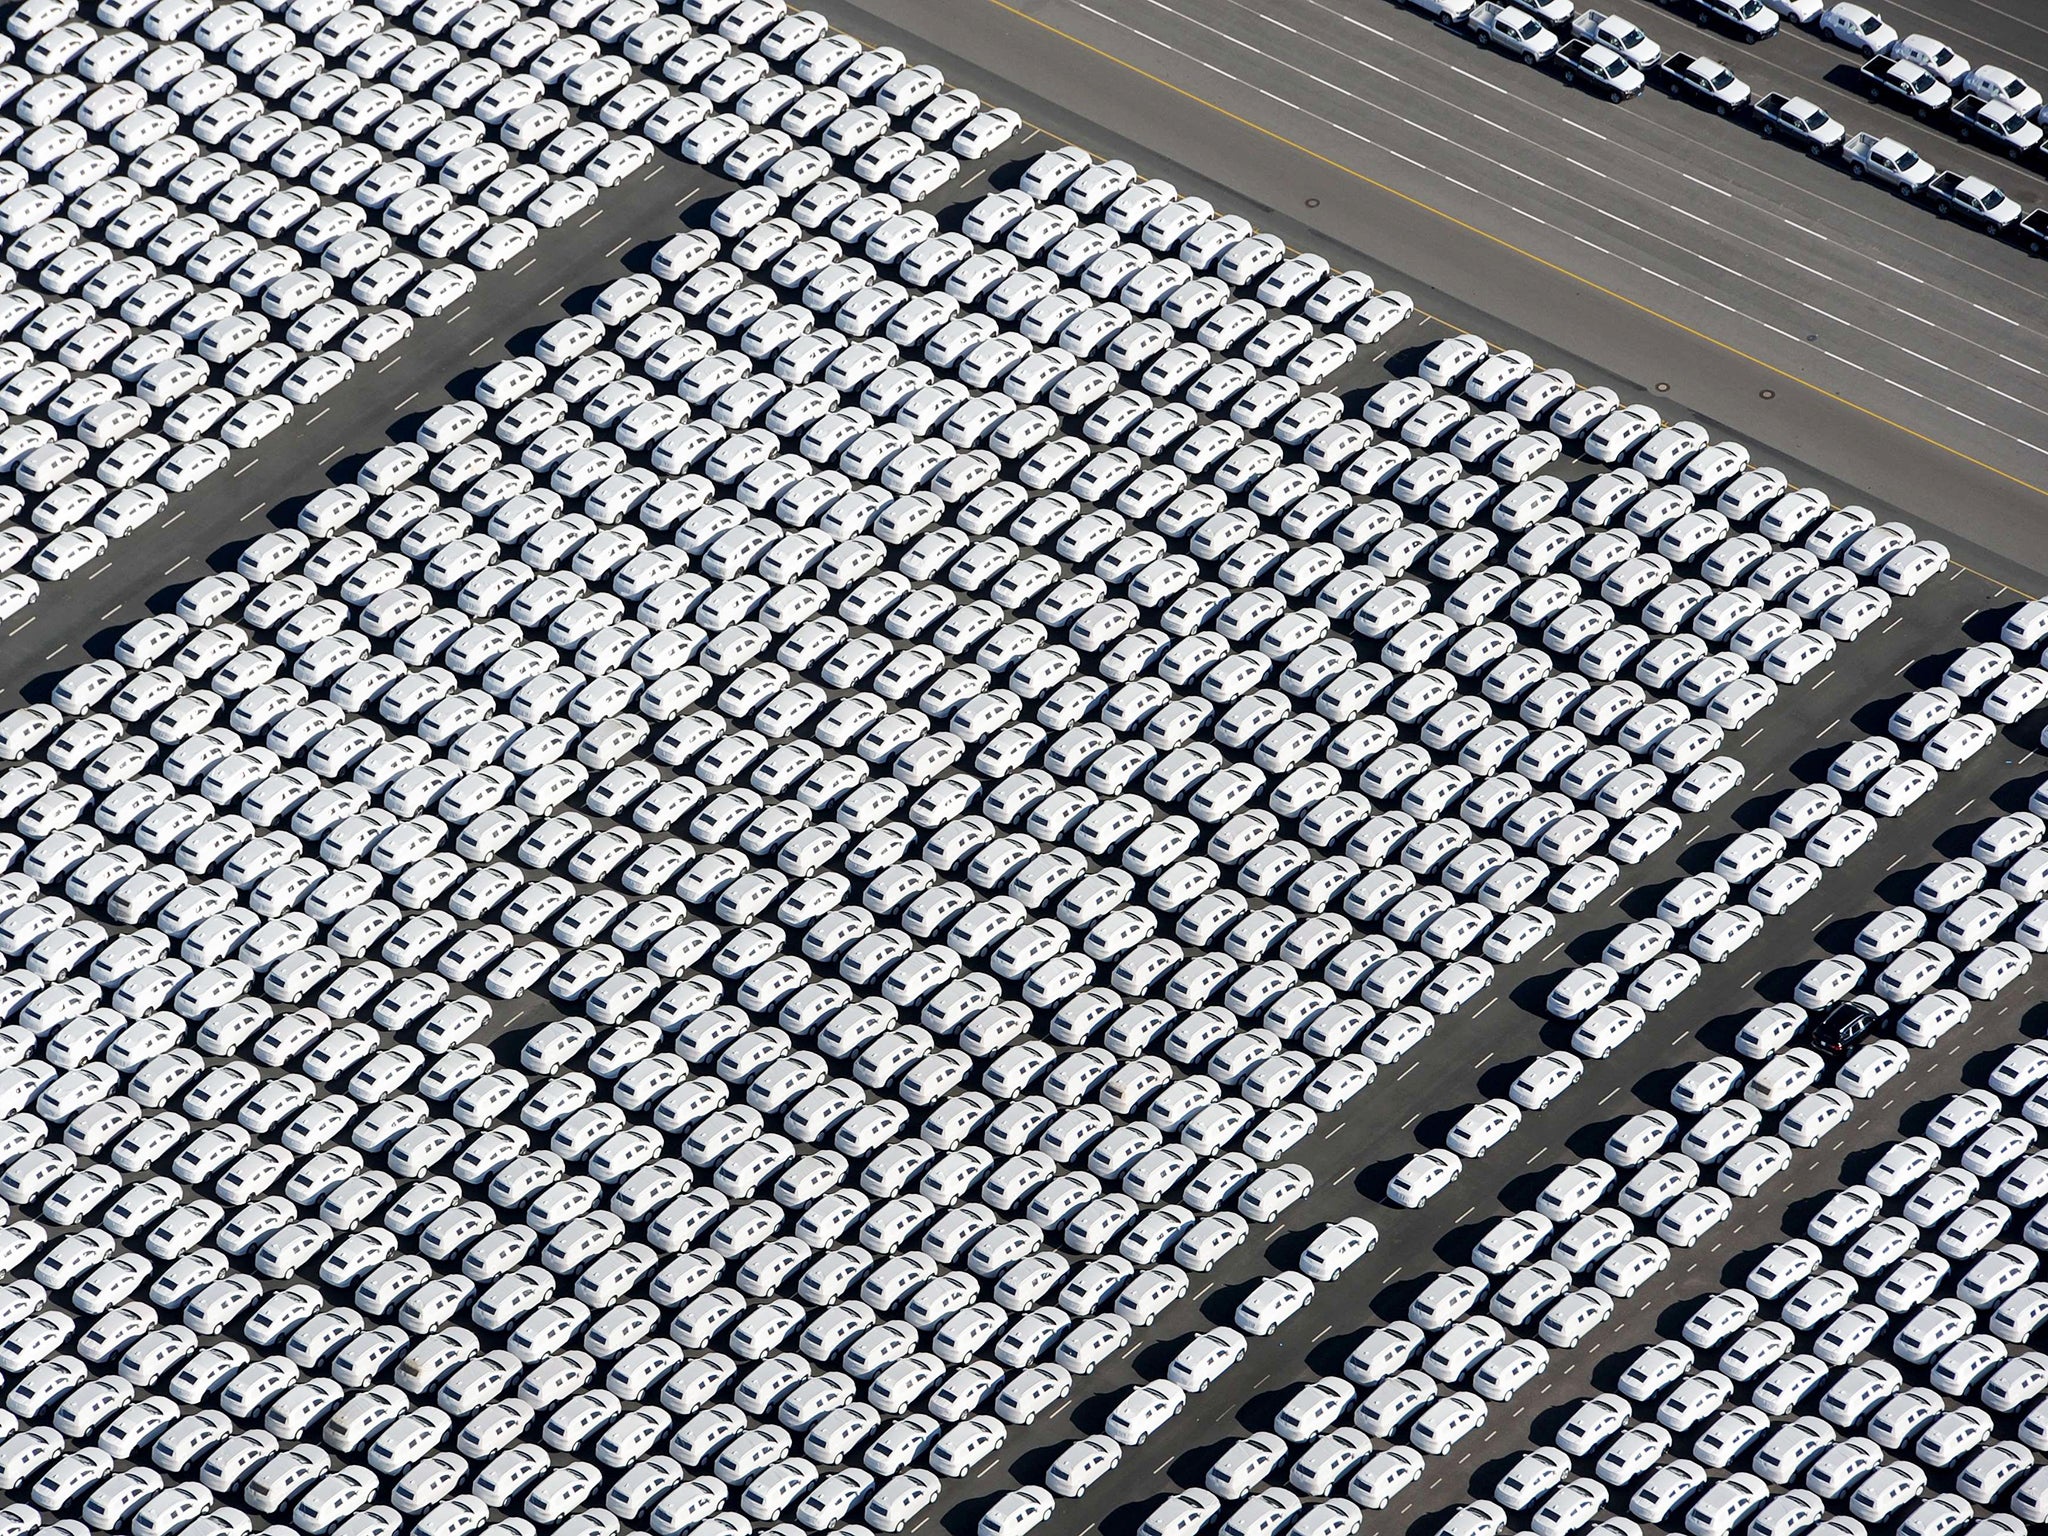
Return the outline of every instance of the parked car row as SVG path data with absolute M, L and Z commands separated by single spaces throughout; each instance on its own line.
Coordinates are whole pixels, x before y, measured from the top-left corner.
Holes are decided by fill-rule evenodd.
M 1556 1431 L 1556 1449 L 1529 1452 L 1507 1468 L 1491 1501 L 1457 1511 L 1449 1527 L 1481 1536 L 1506 1529 L 1512 1510 L 1539 1532 L 1582 1530 L 1625 1496 L 1634 1518 L 1717 1536 L 1775 1512 L 1811 1523 L 1836 1498 L 1860 1521 L 1896 1518 L 1928 1492 L 1929 1472 L 1952 1471 L 1964 1501 L 1940 1495 L 1921 1520 L 2010 1497 L 2015 1515 L 2037 1519 L 2048 1478 L 2032 1476 L 2048 1369 L 2033 1356 L 2011 1356 L 2048 1317 L 2034 1283 L 2048 1226 L 2027 1225 L 2023 1245 L 1993 1246 L 2048 1196 L 2048 1155 L 2032 1151 L 2048 1118 L 2048 1051 L 2030 1043 L 2011 1048 L 1984 1089 L 1950 1097 L 1921 1136 L 1893 1146 L 1855 1186 L 1816 1206 L 1803 1237 L 1762 1254 L 1744 1289 L 1711 1297 L 1684 1326 L 1684 1341 L 1657 1345 L 1632 1363 L 1615 1393 L 1585 1401 Z M 1315 1523 L 1355 1531 L 1358 1510 L 1380 1508 L 1425 1473 L 1425 1460 L 1484 1428 L 1488 1411 L 1548 1370 L 1552 1348 L 1579 1349 L 1617 1303 L 1728 1219 L 1734 1197 L 1754 1196 L 1791 1165 L 1793 1146 L 1813 1146 L 1909 1065 L 1905 1046 L 1869 1034 L 1889 1006 L 1911 1004 L 1897 1032 L 1914 1047 L 1931 1046 L 1970 1015 L 1971 999 L 1886 974 L 1877 993 L 1844 1006 L 1863 1016 L 1846 1032 L 1794 1005 L 1765 1008 L 1741 1034 L 1737 1056 L 1700 1061 L 1672 1084 L 1669 1109 L 1636 1114 L 1613 1133 L 1602 1156 L 1558 1172 L 1526 1212 L 1497 1219 L 1478 1234 L 1469 1265 L 1428 1278 L 1403 1319 L 1365 1333 L 1337 1376 L 1302 1385 L 1278 1409 L 1272 1430 L 1235 1443 L 1210 1470 L 1210 1494 L 1246 1501 L 1227 1517 L 1241 1528 L 1317 1497 Z M 1965 951 L 1981 952 L 2018 902 L 2007 892 L 1975 893 L 1987 866 L 1951 860 L 1923 880 L 1922 900 Z M 1451 1128 L 1452 1154 L 1484 1150 L 1576 1080 L 1563 1057 L 1532 1062 L 1506 1098 L 1475 1106 Z M 1859 955 L 1896 955 L 1931 918 L 1918 906 L 1873 917 L 1855 943 Z M 1978 844 L 1998 868 L 2019 856 L 2008 815 L 1982 829 Z M 2001 658 L 1971 647 L 1950 665 L 1950 681 L 1995 679 Z M 1905 1365 L 1932 1369 L 1932 1387 L 1907 1391 L 1896 1367 L 1862 1358 L 1883 1339 Z M 1746 832 L 1723 853 L 1722 863 L 1769 858 L 1771 833 Z M 1995 1414 L 2019 1415 L 2018 1441 L 1992 1441 Z M 1691 1461 L 1670 1459 L 1677 1437 L 1694 1434 Z M 1770 1505 L 1773 1489 L 1803 1483 L 1805 1493 Z M 1757 1321 L 1764 1303 L 1781 1303 L 1782 1322 Z M 1719 1484 L 1702 1468 L 1752 1470 Z M 2022 1116 L 2003 1118 L 2002 1099 L 2027 1101 Z M 1888 1461 L 1883 1447 L 1902 1448 L 1921 1464 Z M 1758 1134 L 1770 1113 L 1781 1113 L 1778 1137 Z M 1997 1198 L 1970 1202 L 1996 1178 Z M 1970 1331 L 1992 1309 L 1991 1334 Z M 1631 1421 L 1638 1402 L 1656 1422 Z
M 1890 1144 L 1861 1177 L 1816 1203 L 1802 1235 L 1758 1254 L 1743 1287 L 1702 1298 L 1675 1340 L 1651 1346 L 1621 1376 L 1619 1392 L 1584 1401 L 1556 1432 L 1557 1450 L 1528 1453 L 1507 1470 L 1494 1497 L 1541 1529 L 1591 1502 L 1594 1510 L 1626 1497 L 1633 1517 L 1710 1533 L 1786 1518 L 1808 1523 L 1836 1509 L 1862 1522 L 1897 1521 L 1901 1529 L 1955 1528 L 2000 1505 L 2028 1524 L 2041 1519 L 2048 1483 L 2035 1458 L 2048 1434 L 2048 1364 L 2026 1346 L 2048 1318 L 2048 1302 L 2035 1279 L 2048 1234 L 2037 1219 L 2048 1160 L 2038 1153 L 2040 1088 L 2048 1056 L 2029 1042 L 2010 1048 L 1991 1074 L 1991 1088 L 1956 1093 L 1937 1105 L 1924 1134 Z M 1593 1476 L 1569 1483 L 1576 1458 Z M 1689 1436 L 1689 1459 L 1670 1455 Z M 1935 1477 L 1955 1491 L 1931 1493 Z
M 1766 137 L 1780 136 L 1813 154 L 1840 155 L 1853 176 L 1870 176 L 1907 195 L 1925 195 L 1935 211 L 2025 243 L 2035 254 L 2048 247 L 2048 207 L 2030 212 L 1985 177 L 1940 170 L 1900 141 L 1878 133 L 1849 134 L 1824 108 L 1803 97 L 1776 91 L 1757 96 L 1732 68 L 1714 56 L 1690 51 L 1666 51 L 1624 15 L 1592 9 L 1576 12 L 1571 0 L 1517 4 L 1497 0 L 1405 0 L 1442 23 L 1468 29 L 1480 43 L 1558 73 L 1563 80 L 1618 103 L 1636 97 L 1653 84 L 1722 115 L 1752 116 Z M 1865 55 L 1858 79 L 1873 100 L 1889 100 L 1924 119 L 1935 116 L 1965 140 L 1975 140 L 2015 159 L 2040 156 L 2047 119 L 2041 93 L 2021 76 L 1999 64 L 1974 67 L 1938 38 L 1922 34 L 1903 35 L 1862 5 L 1814 0 L 1666 0 L 1747 43 L 1769 37 L 1785 19 L 1815 26 L 1822 34 Z
M 800 191 L 839 165 L 914 198 L 931 194 L 958 169 L 956 155 L 927 145 L 933 136 L 987 154 L 1017 125 L 890 50 L 862 50 L 809 14 L 755 13 L 692 24 L 644 0 L 621 6 L 568 0 L 524 21 L 500 5 L 418 17 L 414 7 L 307 7 L 273 23 L 254 7 L 156 9 L 107 0 L 96 27 L 73 17 L 24 35 L 23 63 L 0 69 L 1 136 L 12 159 L 0 171 L 0 227 L 10 236 L 0 292 L 0 408 L 17 421 L 0 440 L 9 514 L 20 522 L 0 561 L 25 571 L 12 606 L 97 559 L 107 543 L 152 518 L 168 493 L 186 492 L 406 337 L 415 321 L 458 305 L 482 273 L 521 259 L 542 230 L 568 221 L 649 162 L 652 137 L 741 181 Z

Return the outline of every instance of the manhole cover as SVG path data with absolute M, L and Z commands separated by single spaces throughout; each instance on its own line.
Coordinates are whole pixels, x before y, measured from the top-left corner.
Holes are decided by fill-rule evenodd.
M 1655 392 L 1666 393 L 1671 389 L 1669 383 L 1660 381 L 1654 385 Z
M 1775 390 L 1766 388 L 1760 391 L 1760 398 L 1767 400 L 1775 398 Z
M 1312 209 L 1316 208 L 1320 206 L 1320 199 L 1311 197 L 1305 200 L 1305 206 Z

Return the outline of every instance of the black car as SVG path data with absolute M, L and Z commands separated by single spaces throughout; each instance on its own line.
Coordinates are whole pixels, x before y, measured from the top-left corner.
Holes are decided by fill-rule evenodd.
M 1846 1054 L 1871 1034 L 1879 1022 L 1879 1015 L 1865 1004 L 1851 1000 L 1837 1004 L 1810 1026 L 1809 1037 L 1813 1047 L 1829 1055 Z

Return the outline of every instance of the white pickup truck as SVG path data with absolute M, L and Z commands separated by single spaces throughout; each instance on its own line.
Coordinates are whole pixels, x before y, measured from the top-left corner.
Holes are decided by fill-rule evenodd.
M 1579 13 L 1572 21 L 1571 30 L 1575 36 L 1608 47 L 1639 69 L 1648 70 L 1663 58 L 1663 50 L 1635 23 L 1620 14 L 1589 9 Z
M 1936 174 L 1936 168 L 1903 142 L 1860 131 L 1844 140 L 1841 152 L 1852 176 L 1870 178 L 1891 186 L 1902 195 L 1910 195 L 1924 189 Z

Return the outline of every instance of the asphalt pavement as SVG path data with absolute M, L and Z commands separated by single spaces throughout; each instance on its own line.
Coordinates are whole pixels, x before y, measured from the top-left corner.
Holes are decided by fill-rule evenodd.
M 1656 93 L 1613 107 L 1385 0 L 1308 0 L 1282 7 L 1256 0 L 975 0 L 936 8 L 909 0 L 860 0 L 831 8 L 850 30 L 915 51 L 1050 132 L 1243 212 L 1297 245 L 1370 270 L 1382 286 L 1407 288 L 1443 330 L 1470 329 L 1643 399 L 1668 395 L 1671 413 L 1705 421 L 1844 500 L 1859 500 L 1943 533 L 1966 562 L 2025 591 L 2048 590 L 2048 392 L 2041 372 L 2048 318 L 2042 259 L 1934 216 L 1729 120 Z M 1855 62 L 1846 52 L 1791 32 L 1747 50 L 1669 10 L 1637 4 L 1628 8 L 1667 47 L 1709 48 L 1755 81 L 1828 93 L 1827 72 Z M 1848 127 L 1908 128 L 1930 158 L 1966 161 L 1979 154 L 1889 108 L 1833 92 Z

